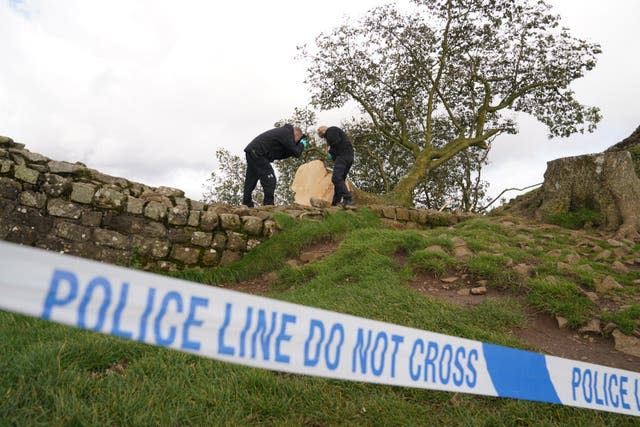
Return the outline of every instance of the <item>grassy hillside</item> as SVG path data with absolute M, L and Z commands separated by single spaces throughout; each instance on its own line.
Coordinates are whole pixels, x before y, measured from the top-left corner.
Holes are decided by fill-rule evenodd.
M 283 215 L 276 219 L 284 230 L 249 253 L 242 261 L 223 269 L 186 271 L 179 274 L 184 279 L 232 288 L 240 282 L 268 282 L 267 295 L 274 298 L 461 337 L 524 348 L 511 330 L 526 326 L 528 306 L 565 318 L 574 329 L 595 317 L 614 322 L 631 334 L 640 321 L 640 287 L 637 269 L 632 265 L 640 246 L 631 242 L 614 242 L 598 236 L 556 227 L 541 228 L 513 218 L 477 218 L 449 228 L 403 230 L 384 225 L 371 212 L 347 212 L 331 215 L 321 222 L 303 221 L 298 223 Z M 637 418 L 530 402 L 312 378 L 241 367 L 82 331 L 0 311 L 0 425 L 380 425 L 474 425 L 501 426 L 526 425 L 637 425 Z M 418 275 L 440 278 L 457 275 L 473 285 L 479 283 L 508 296 L 467 307 L 432 298 L 410 286 Z M 322 259 L 303 264 L 292 262 L 304 249 L 321 242 L 334 244 L 336 250 Z M 607 276 L 623 286 L 593 300 L 587 296 Z M 626 271 L 613 265 L 614 257 L 630 266 Z M 604 250 L 616 255 L 602 258 Z

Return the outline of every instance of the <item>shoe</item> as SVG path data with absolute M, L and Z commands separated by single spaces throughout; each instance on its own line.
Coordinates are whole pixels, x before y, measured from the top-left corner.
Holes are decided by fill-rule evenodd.
M 349 207 L 353 207 L 353 203 L 352 199 L 348 198 L 350 199 L 343 199 L 342 203 L 341 204 L 342 207 L 345 208 Z

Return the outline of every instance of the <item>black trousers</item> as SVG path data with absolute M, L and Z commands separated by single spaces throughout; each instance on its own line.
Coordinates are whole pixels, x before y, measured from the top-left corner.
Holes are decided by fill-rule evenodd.
M 332 202 L 332 205 L 336 205 L 342 201 L 347 202 L 351 202 L 352 196 L 348 190 L 345 181 L 348 174 L 353 163 L 353 157 L 345 157 L 339 156 L 335 159 L 332 177 L 332 182 L 334 186 L 334 194 Z
M 249 207 L 254 207 L 252 199 L 252 192 L 256 187 L 259 180 L 264 193 L 264 205 L 274 205 L 274 196 L 276 185 L 276 177 L 272 165 L 266 157 L 246 152 L 246 158 L 247 164 L 246 171 L 243 194 L 243 204 Z

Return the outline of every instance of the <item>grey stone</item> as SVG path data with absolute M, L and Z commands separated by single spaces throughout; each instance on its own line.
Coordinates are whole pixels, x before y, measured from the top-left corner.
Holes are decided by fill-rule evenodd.
M 109 188 L 101 188 L 96 191 L 94 198 L 96 206 L 101 208 L 110 209 L 121 209 L 124 205 L 126 197 L 123 193 Z
M 54 174 L 44 174 L 44 181 L 42 185 L 42 191 L 46 194 L 51 197 L 60 197 L 65 195 L 71 191 L 71 180 Z
M 616 350 L 636 357 L 640 357 L 640 339 L 632 336 L 628 336 L 618 330 L 614 330 L 612 334 L 614 338 L 615 342 L 615 348 Z
M 88 241 L 91 236 L 90 230 L 86 227 L 65 221 L 57 220 L 54 224 L 53 233 L 57 236 L 69 240 L 73 241 L 80 242 Z
M 188 265 L 197 264 L 200 254 L 200 250 L 195 248 L 181 245 L 174 245 L 171 251 L 171 258 L 178 261 Z
M 88 210 L 82 212 L 81 218 L 81 222 L 83 226 L 99 227 L 102 222 L 103 212 L 89 211 Z
M 32 184 L 36 184 L 40 173 L 37 171 L 24 166 L 18 165 L 14 167 L 14 177 L 22 181 Z
M 144 228 L 142 234 L 151 237 L 166 237 L 168 233 L 166 227 L 162 224 L 158 222 L 148 222 Z
M 596 281 L 596 291 L 600 293 L 605 293 L 611 290 L 615 289 L 619 289 L 623 288 L 614 278 L 610 276 L 606 276 L 602 281 Z
M 614 261 L 612 264 L 611 268 L 616 272 L 623 274 L 625 274 L 629 272 L 630 271 L 629 268 L 619 261 Z
M 74 182 L 72 185 L 71 200 L 77 202 L 85 204 L 90 204 L 92 201 L 96 190 L 96 186 L 88 183 L 84 183 Z
M 188 217 L 188 209 L 186 205 L 178 206 L 168 209 L 168 223 L 174 225 L 186 225 Z
M 204 232 L 200 231 L 195 231 L 192 236 L 191 241 L 192 244 L 199 246 L 206 247 L 210 246 L 213 237 L 211 233 Z
M 470 290 L 471 295 L 477 295 L 475 296 L 484 295 L 487 293 L 487 288 L 483 286 L 479 286 L 481 287 L 475 287 Z
M 222 256 L 220 260 L 220 265 L 225 266 L 233 263 L 238 261 L 242 258 L 242 254 L 239 252 L 237 252 L 229 250 L 225 250 L 222 255 Z
M 129 184 L 127 180 L 123 178 L 115 177 L 108 175 L 93 169 L 87 169 L 89 174 L 92 179 L 101 183 L 116 187 L 123 189 L 128 188 Z
M 573 253 L 571 253 L 567 255 L 565 260 L 566 260 L 567 263 L 573 265 L 578 264 L 581 258 L 580 255 Z
M 145 201 L 141 199 L 135 197 L 129 196 L 127 196 L 127 203 L 126 212 L 132 214 L 143 214 L 144 205 Z
M 78 164 L 73 164 L 68 162 L 62 161 L 49 161 L 48 165 L 50 173 L 55 174 L 61 173 L 64 174 L 75 174 L 86 169 L 87 168 Z
M 190 201 L 190 206 L 192 210 L 197 211 L 204 211 L 205 204 L 202 202 L 191 200 Z
M 46 205 L 47 197 L 42 193 L 36 193 L 32 191 L 23 191 L 20 195 L 20 202 L 22 205 L 36 208 L 41 209 Z
M 0 160 L 0 173 L 5 174 L 5 173 L 9 173 L 11 171 L 11 167 L 13 163 L 8 160 Z
M 580 334 L 581 333 L 588 333 L 599 334 L 603 331 L 601 331 L 601 327 L 600 320 L 596 318 L 590 321 L 584 326 L 579 329 Z
M 38 153 L 34 153 L 29 151 L 25 149 L 17 150 L 17 152 L 25 158 L 28 162 L 33 163 L 44 163 L 50 160 L 46 157 Z
M 193 210 L 189 212 L 189 214 L 187 222 L 188 225 L 194 227 L 198 227 L 200 224 L 200 216 L 201 212 L 196 210 Z
M 226 247 L 227 239 L 227 235 L 224 233 L 215 233 L 213 239 L 211 246 L 214 248 L 220 249 L 224 249 Z
M 224 213 L 219 215 L 222 229 L 226 230 L 239 231 L 241 226 L 241 221 L 239 216 L 235 214 L 226 214 Z
M 218 264 L 220 258 L 216 250 L 214 249 L 209 249 L 205 251 L 204 252 L 202 256 L 202 264 L 206 266 L 214 266 Z
M 3 198 L 11 200 L 17 200 L 18 196 L 22 189 L 22 185 L 16 181 L 10 178 L 0 177 L 0 198 Z
M 244 216 L 241 218 L 242 222 L 242 231 L 247 234 L 254 236 L 259 236 L 262 232 L 263 225 L 263 221 L 259 217 L 249 216 Z
M 237 251 L 244 252 L 246 249 L 246 244 L 247 238 L 242 234 L 235 232 L 231 231 L 227 231 L 227 249 L 233 251 Z
M 154 201 L 149 201 L 145 207 L 144 211 L 144 215 L 149 218 L 153 220 L 160 220 L 166 217 L 167 212 L 167 208 L 161 203 Z
M 205 231 L 211 231 L 217 228 L 219 220 L 218 214 L 214 211 L 205 211 L 201 213 L 200 220 L 200 228 Z
M 81 206 L 71 202 L 66 201 L 62 199 L 50 199 L 47 204 L 47 212 L 53 216 L 69 218 L 76 219 L 81 218 L 82 210 Z
M 162 186 L 157 188 L 157 193 L 166 197 L 184 197 L 184 191 L 177 189 L 169 187 Z
M 277 233 L 278 229 L 277 223 L 272 220 L 268 219 L 264 221 L 263 226 L 263 235 L 266 237 L 270 237 Z
M 93 230 L 93 236 L 96 244 L 110 247 L 118 249 L 125 249 L 129 247 L 129 241 L 128 237 L 122 234 L 115 231 L 108 230 L 97 228 Z
M 557 316 L 556 318 L 558 325 L 559 329 L 563 329 L 567 328 L 568 324 L 569 323 L 567 319 L 563 317 Z

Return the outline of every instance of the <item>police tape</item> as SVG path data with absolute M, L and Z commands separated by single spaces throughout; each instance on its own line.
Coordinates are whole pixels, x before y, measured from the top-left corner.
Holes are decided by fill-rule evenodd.
M 535 353 L 352 316 L 199 284 L 37 249 L 0 242 L 0 309 L 19 313 L 88 330 L 191 353 L 204 357 L 253 367 L 328 378 L 538 401 L 640 416 L 640 373 Z

